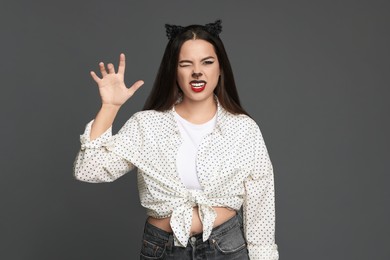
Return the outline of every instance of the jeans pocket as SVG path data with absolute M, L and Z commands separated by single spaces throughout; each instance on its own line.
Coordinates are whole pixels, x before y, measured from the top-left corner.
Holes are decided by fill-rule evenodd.
M 213 239 L 213 244 L 214 242 L 215 247 L 220 253 L 225 254 L 232 254 L 240 251 L 246 248 L 246 242 L 242 233 L 239 225 L 236 225 L 231 229 L 227 232 Z
M 161 243 L 157 243 L 154 241 L 148 241 L 148 240 L 144 238 L 142 242 L 141 253 L 140 252 L 141 259 L 156 259 L 154 260 L 162 259 L 164 258 L 166 249 L 166 245 Z

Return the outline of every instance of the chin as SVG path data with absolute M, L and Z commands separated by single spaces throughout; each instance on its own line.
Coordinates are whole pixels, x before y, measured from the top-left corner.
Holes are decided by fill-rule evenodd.
M 188 95 L 184 94 L 184 97 L 188 98 L 189 100 L 196 101 L 203 101 L 214 97 L 214 93 L 209 93 L 200 92 L 196 93 L 191 93 Z

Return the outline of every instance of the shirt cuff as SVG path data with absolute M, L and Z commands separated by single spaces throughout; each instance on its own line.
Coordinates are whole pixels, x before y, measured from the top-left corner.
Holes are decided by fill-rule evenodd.
M 276 243 L 275 245 L 268 246 L 248 245 L 249 258 L 252 260 L 278 260 L 279 258 L 279 256 Z
M 81 150 L 90 149 L 97 149 L 102 147 L 112 136 L 112 126 L 109 128 L 101 135 L 97 138 L 91 141 L 90 138 L 91 127 L 94 120 L 92 120 L 86 125 L 84 133 L 80 136 Z

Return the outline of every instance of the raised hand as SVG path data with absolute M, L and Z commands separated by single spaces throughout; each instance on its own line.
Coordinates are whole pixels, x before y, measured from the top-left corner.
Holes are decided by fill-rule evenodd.
M 102 105 L 121 106 L 145 83 L 141 80 L 136 82 L 129 88 L 127 88 L 124 82 L 125 64 L 125 55 L 121 52 L 119 62 L 118 71 L 116 74 L 114 66 L 112 63 L 107 64 L 107 71 L 104 64 L 105 63 L 101 62 L 99 64 L 100 71 L 103 78 L 99 78 L 94 71 L 89 72 L 96 83 L 97 83 L 102 101 Z

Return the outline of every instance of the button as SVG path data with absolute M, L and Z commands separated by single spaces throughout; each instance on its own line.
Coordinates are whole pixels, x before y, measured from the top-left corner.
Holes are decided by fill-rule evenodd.
M 196 240 L 196 238 L 194 237 L 192 237 L 190 238 L 192 242 L 195 242 Z

